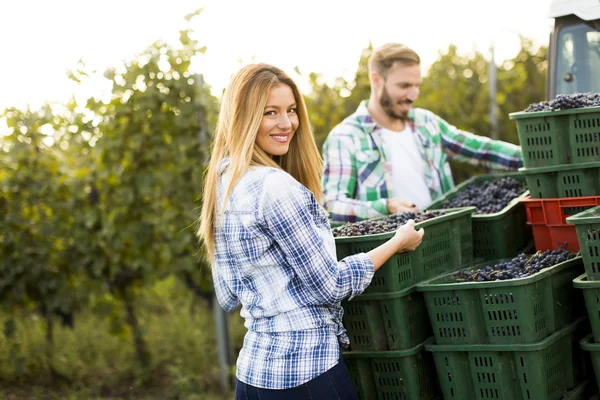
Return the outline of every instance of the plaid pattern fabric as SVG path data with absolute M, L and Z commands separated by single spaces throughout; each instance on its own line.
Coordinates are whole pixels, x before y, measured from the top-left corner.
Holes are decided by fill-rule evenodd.
M 360 294 L 371 281 L 374 271 L 373 263 L 364 252 L 337 262 L 335 244 L 325 212 L 310 191 L 282 170 L 266 167 L 253 167 L 236 185 L 229 199 L 224 213 L 215 230 L 215 261 L 213 267 L 213 280 L 218 301 L 225 310 L 232 311 L 241 304 L 241 315 L 248 330 L 237 363 L 237 376 L 239 380 L 252 386 L 269 389 L 284 389 L 297 386 L 314 378 L 337 364 L 340 354 L 340 345 L 346 347 L 349 342 L 342 321 L 343 310 L 340 304 L 343 299 Z M 217 198 L 219 209 L 223 203 L 224 185 L 228 178 L 226 161 L 221 164 Z
M 367 101 L 363 101 L 355 112 L 334 128 L 328 136 L 323 147 L 324 169 L 322 183 L 325 196 L 325 205 L 333 222 L 351 222 L 388 215 L 386 199 L 397 196 L 391 186 L 391 166 L 388 152 L 382 144 L 381 129 L 370 117 L 367 107 Z M 523 166 L 521 147 L 516 145 L 483 137 L 458 129 L 431 112 L 417 107 L 409 112 L 409 125 L 421 150 L 421 157 L 425 166 L 425 180 L 433 201 L 452 188 L 454 184 L 448 160 L 453 159 L 489 168 L 516 170 Z

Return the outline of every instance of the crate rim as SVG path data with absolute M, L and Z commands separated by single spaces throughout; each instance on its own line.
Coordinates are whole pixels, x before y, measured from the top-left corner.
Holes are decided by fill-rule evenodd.
M 415 224 L 415 229 L 417 230 L 437 223 L 466 215 L 472 215 L 475 211 L 477 207 L 463 207 L 459 208 L 456 208 L 440 210 L 430 210 L 433 211 L 444 211 L 444 215 L 426 220 Z M 396 230 L 388 232 L 368 235 L 356 236 L 342 236 L 334 238 L 336 243 L 355 242 L 359 242 L 377 240 L 386 240 L 391 238 L 396 234 Z M 387 217 L 385 216 L 369 220 L 374 221 Z
M 567 223 L 576 225 L 583 224 L 596 223 L 600 224 L 600 206 L 597 206 L 590 208 L 567 218 L 566 221 Z M 586 215 L 588 214 L 595 214 L 592 216 Z
M 417 291 L 415 285 L 411 286 L 402 290 L 393 292 L 373 293 L 361 294 L 356 296 L 351 299 L 346 301 L 348 303 L 364 301 L 377 300 L 386 300 L 398 298 L 406 296 L 413 293 Z
M 596 106 L 594 107 L 583 107 L 563 110 L 549 111 L 526 112 L 524 111 L 509 113 L 509 119 L 513 120 L 524 119 L 539 117 L 547 117 L 568 115 L 577 114 L 599 112 L 600 110 L 600 106 Z
M 596 386 L 595 379 L 585 379 L 575 387 L 568 390 L 560 400 L 580 400 L 584 398 L 582 397 L 587 390 L 592 390 L 592 385 Z M 595 394 L 591 398 L 585 397 L 585 400 L 598 400 Z
M 582 163 L 568 164 L 564 164 L 551 166 L 539 167 L 521 167 L 518 171 L 524 175 L 532 175 L 541 173 L 554 172 L 560 172 L 573 170 L 588 169 L 596 168 L 600 167 L 600 161 L 593 162 Z
M 466 270 L 477 267 L 484 266 L 510 260 L 510 258 L 491 260 L 471 265 L 468 269 L 463 267 L 452 272 L 441 275 L 421 282 L 416 285 L 417 290 L 421 292 L 427 292 L 470 289 L 493 289 L 505 287 L 514 287 L 527 285 L 545 278 L 550 275 L 558 271 L 572 266 L 583 261 L 583 257 L 579 254 L 578 256 L 547 268 L 543 269 L 531 276 L 520 278 L 516 278 L 504 280 L 477 282 L 434 283 L 432 282 L 452 275 L 462 270 Z
M 524 197 L 526 198 L 521 199 L 521 202 L 527 203 L 531 202 L 532 203 L 539 202 L 562 201 L 566 201 L 571 200 L 576 201 L 592 199 L 596 199 L 600 198 L 600 195 L 596 196 L 588 196 L 568 197 L 564 197 L 542 198 L 532 198 L 529 196 Z M 592 206 L 595 207 L 600 207 L 600 206 Z M 588 211 L 587 209 L 583 212 Z
M 593 340 L 593 333 L 589 333 L 589 334 L 582 338 L 579 342 L 580 347 L 584 350 L 589 351 L 596 352 L 600 351 L 600 343 L 595 343 Z
M 591 281 L 587 279 L 587 272 L 582 274 L 574 279 L 573 280 L 573 284 L 575 288 L 584 289 L 595 289 L 600 288 L 600 281 Z
M 425 351 L 436 352 L 488 352 L 492 351 L 497 352 L 528 352 L 544 350 L 565 336 L 575 331 L 578 325 L 587 320 L 587 316 L 578 318 L 578 319 L 542 340 L 538 342 L 526 344 L 445 344 L 429 344 L 425 346 Z
M 401 358 L 417 354 L 421 352 L 425 346 L 434 343 L 435 339 L 433 336 L 428 338 L 424 341 L 411 348 L 403 350 L 383 351 L 344 351 L 342 356 L 346 359 L 347 358 Z

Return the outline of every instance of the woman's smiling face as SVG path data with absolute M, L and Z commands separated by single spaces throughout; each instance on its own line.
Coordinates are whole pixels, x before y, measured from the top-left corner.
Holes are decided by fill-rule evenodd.
M 272 87 L 266 104 L 256 140 L 256 142 L 261 149 L 271 156 L 279 156 L 284 155 L 288 152 L 290 142 L 299 125 L 299 121 L 296 109 L 296 100 L 293 92 L 291 88 L 283 83 Z

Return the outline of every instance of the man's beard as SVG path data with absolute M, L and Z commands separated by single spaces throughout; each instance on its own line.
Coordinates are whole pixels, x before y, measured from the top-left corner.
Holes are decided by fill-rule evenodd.
M 393 106 L 396 104 L 412 104 L 412 101 L 408 100 L 402 101 L 396 102 L 398 103 L 393 104 L 390 96 L 387 90 L 384 85 L 383 90 L 380 99 L 380 103 L 384 111 L 390 118 L 405 121 L 407 121 L 409 112 L 408 110 L 400 113 L 394 111 Z

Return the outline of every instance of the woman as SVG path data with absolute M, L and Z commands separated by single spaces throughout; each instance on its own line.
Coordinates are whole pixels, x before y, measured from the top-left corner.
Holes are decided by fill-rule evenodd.
M 237 363 L 236 399 L 353 399 L 357 396 L 342 358 L 340 346 L 347 347 L 349 343 L 342 321 L 341 300 L 359 295 L 370 282 L 375 271 L 396 252 L 412 251 L 422 242 L 423 230 L 415 231 L 413 220 L 401 227 L 389 241 L 366 254 L 358 254 L 336 262 L 335 244 L 326 214 L 320 203 L 322 196 L 320 181 L 322 162 L 311 131 L 305 104 L 296 84 L 280 69 L 263 63 L 245 66 L 233 78 L 223 98 L 211 159 L 205 180 L 204 199 L 199 232 L 213 266 L 213 280 L 218 301 L 225 310 L 232 311 L 241 304 L 241 314 L 248 330 Z

